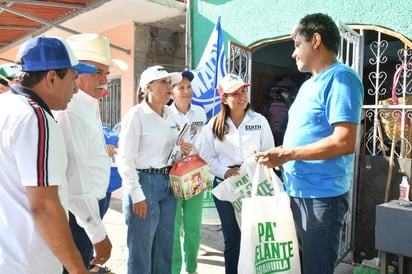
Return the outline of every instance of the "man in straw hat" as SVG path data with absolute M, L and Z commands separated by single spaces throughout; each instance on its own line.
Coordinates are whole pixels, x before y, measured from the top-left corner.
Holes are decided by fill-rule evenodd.
M 109 68 L 126 70 L 127 66 L 124 62 L 112 59 L 110 53 L 110 44 L 107 38 L 98 34 L 89 33 L 70 36 L 66 40 L 73 49 L 75 56 L 80 60 L 97 67 L 97 73 L 80 75 L 76 80 L 79 90 L 68 106 L 67 110 L 56 113 L 56 119 L 62 128 L 64 133 L 69 159 L 67 174 L 69 185 L 69 220 L 74 239 L 82 255 L 84 264 L 90 268 L 90 272 L 105 273 L 110 273 L 109 269 L 99 266 L 103 264 L 110 258 L 112 246 L 99 213 L 99 200 L 105 198 L 110 176 L 110 161 L 104 140 L 98 102 L 107 88 Z
M 65 175 L 67 160 L 62 131 L 56 123 L 50 110 L 60 110 L 65 108 L 77 89 L 75 81 L 78 74 L 84 72 L 91 73 L 96 72 L 96 67 L 78 62 L 67 43 L 58 38 L 42 36 L 27 41 L 18 51 L 17 61 L 21 66 L 21 71 L 17 76 L 19 82 L 11 87 L 11 91 L 0 94 L 0 130 L 3 134 L 0 144 L 0 191 L 2 195 L 0 201 L 0 230 L 2 234 L 0 241 L 0 273 L 33 273 L 52 274 L 61 273 L 63 269 L 62 264 L 71 273 L 89 273 L 82 263 L 82 258 L 74 243 L 67 219 L 67 180 Z

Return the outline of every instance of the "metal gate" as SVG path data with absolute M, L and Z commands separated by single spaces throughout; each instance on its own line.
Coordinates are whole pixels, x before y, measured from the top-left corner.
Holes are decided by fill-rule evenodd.
M 363 57 L 364 41 L 361 35 L 344 24 L 340 22 L 337 23 L 341 38 L 340 49 L 337 57 L 339 62 L 346 64 L 355 70 L 362 80 L 363 68 Z M 353 209 L 356 208 L 356 195 L 358 180 L 360 142 L 361 138 L 358 138 L 358 142 L 354 162 L 352 166 L 352 181 L 349 199 L 350 199 L 348 211 L 346 214 L 341 232 L 339 247 L 338 252 L 337 264 L 342 261 L 347 254 L 353 249 L 353 245 L 355 218 Z M 361 131 L 359 131 L 359 136 L 361 136 Z
M 369 60 L 369 65 L 374 68 L 368 75 L 368 83 L 370 87 L 367 91 L 367 95 L 370 99 L 369 104 L 365 104 L 363 107 L 368 125 L 365 129 L 364 142 L 364 149 L 366 154 L 389 156 L 393 142 L 395 142 L 394 156 L 400 158 L 411 158 L 411 147 L 412 89 L 412 42 L 397 34 L 385 29 L 375 27 L 376 39 L 370 45 L 369 50 L 372 56 Z M 398 132 L 397 136 L 391 136 L 395 131 Z M 387 66 L 387 70 L 382 68 Z M 393 99 L 398 102 L 393 103 Z
M 109 92 L 107 96 L 103 97 L 101 103 L 101 115 L 102 123 L 108 127 L 113 128 L 116 124 L 120 122 L 121 118 L 121 78 L 111 78 L 108 84 L 108 88 Z
M 252 51 L 249 49 L 231 41 L 229 43 L 229 73 L 235 74 L 240 76 L 246 83 L 250 83 L 252 75 L 251 71 L 252 65 Z M 248 87 L 249 91 L 249 97 L 250 95 L 250 87 Z

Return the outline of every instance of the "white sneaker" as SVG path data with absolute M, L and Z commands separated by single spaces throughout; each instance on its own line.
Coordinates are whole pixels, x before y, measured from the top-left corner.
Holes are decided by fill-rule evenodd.
M 198 256 L 205 256 L 209 253 L 204 249 L 200 248 L 198 254 Z

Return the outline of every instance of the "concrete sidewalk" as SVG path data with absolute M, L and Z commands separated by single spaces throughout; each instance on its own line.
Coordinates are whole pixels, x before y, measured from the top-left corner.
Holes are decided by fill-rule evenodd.
M 126 227 L 122 213 L 121 204 L 121 194 L 114 192 L 112 198 L 110 207 L 104 218 L 104 222 L 113 246 L 111 258 L 106 265 L 116 274 L 126 274 L 126 268 L 127 251 L 126 240 Z M 224 274 L 224 260 L 223 256 L 224 244 L 222 233 L 218 226 L 214 225 L 202 225 L 202 236 L 201 247 L 208 252 L 205 256 L 199 256 L 198 261 L 198 267 L 197 272 L 200 274 Z M 347 263 L 340 263 L 335 271 L 335 274 L 348 274 L 353 273 L 354 266 Z M 186 273 L 184 270 L 180 273 Z
M 119 274 L 126 274 L 126 268 L 127 251 L 126 240 L 126 227 L 121 210 L 121 199 L 113 197 L 108 211 L 104 218 L 104 222 L 113 246 L 112 249 L 112 254 L 110 259 L 106 264 L 112 271 L 112 273 Z M 204 256 L 199 256 L 198 263 L 198 268 L 197 272 L 200 274 L 202 273 L 217 274 L 224 273 L 224 263 L 223 252 L 224 245 L 222 233 L 216 225 L 204 225 L 202 228 L 202 237 L 201 248 L 208 253 Z M 186 273 L 183 270 L 182 273 Z

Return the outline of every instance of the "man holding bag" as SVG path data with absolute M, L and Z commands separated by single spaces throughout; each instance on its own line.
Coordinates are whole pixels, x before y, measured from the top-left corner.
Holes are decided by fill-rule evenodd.
M 266 152 L 256 153 L 255 157 L 258 162 L 269 167 L 281 166 L 286 191 L 291 197 L 291 207 L 294 217 L 297 234 L 300 245 L 302 272 L 306 274 L 332 274 L 337 257 L 340 233 L 344 217 L 348 209 L 348 200 L 352 174 L 351 169 L 356 148 L 363 98 L 363 86 L 356 72 L 344 65 L 337 62 L 337 56 L 340 40 L 339 31 L 335 23 L 328 15 L 318 13 L 305 16 L 294 30 L 292 36 L 295 42 L 295 49 L 292 55 L 300 72 L 312 72 L 312 77 L 302 85 L 294 102 L 289 111 L 289 120 L 284 139 L 283 147 L 276 147 Z

